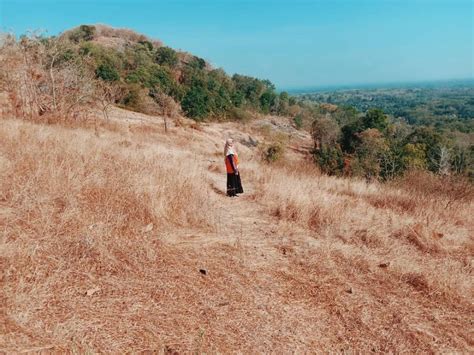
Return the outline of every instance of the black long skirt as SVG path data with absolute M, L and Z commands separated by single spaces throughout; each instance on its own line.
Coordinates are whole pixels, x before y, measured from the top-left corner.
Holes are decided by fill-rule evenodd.
M 238 194 L 243 193 L 243 189 L 242 187 L 240 174 L 237 175 L 233 173 L 227 173 L 227 195 L 230 196 L 235 196 Z

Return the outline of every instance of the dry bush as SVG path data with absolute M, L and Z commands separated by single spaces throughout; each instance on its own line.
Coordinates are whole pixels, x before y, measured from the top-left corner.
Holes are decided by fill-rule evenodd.
M 92 73 L 87 70 L 87 60 L 83 61 L 80 57 L 66 61 L 61 61 L 59 57 L 68 45 L 65 41 L 57 38 L 42 41 L 40 35 L 35 33 L 23 38 L 19 41 L 12 39 L 3 43 L 0 49 L 0 66 L 9 68 L 8 72 L 2 73 L 1 84 L 1 89 L 7 92 L 14 108 L 14 116 L 36 120 L 51 121 L 76 119 L 83 118 L 89 114 L 91 108 L 95 103 L 95 81 Z
M 291 171 L 285 171 L 285 168 L 279 168 L 265 167 L 258 169 L 261 171 L 259 195 L 270 209 L 271 213 L 278 218 L 294 222 L 310 230 L 318 231 L 335 222 L 333 213 L 334 209 L 340 208 L 337 199 L 333 200 L 333 196 L 314 193 L 314 177 L 300 170 Z
M 425 171 L 410 171 L 402 178 L 391 183 L 391 185 L 406 191 L 410 194 L 414 194 L 418 196 L 422 196 L 439 200 L 444 199 L 444 208 L 452 207 L 452 205 L 461 204 L 474 201 L 474 184 L 464 177 L 458 176 L 441 176 Z
M 8 206 L 16 209 L 18 221 L 24 219 L 20 212 L 26 213 L 33 210 L 39 213 L 38 218 L 46 218 L 50 215 L 41 216 L 42 209 L 51 212 L 58 203 L 64 205 L 63 208 L 70 209 L 76 223 L 84 223 L 83 228 L 95 223 L 110 223 L 108 227 L 119 230 L 126 228 L 128 232 L 139 229 L 145 224 L 153 222 L 159 228 L 170 223 L 181 225 L 206 225 L 207 215 L 199 206 L 205 206 L 208 196 L 199 193 L 199 188 L 193 186 L 193 180 L 199 180 L 198 172 L 185 164 L 176 164 L 172 156 L 144 149 L 118 149 L 113 142 L 102 142 L 85 134 L 76 134 L 57 128 L 65 137 L 55 138 L 54 130 L 43 129 L 35 133 L 35 126 L 7 121 L 2 127 L 2 156 L 11 163 L 8 170 L 2 170 L 2 193 L 8 197 L 4 204 L 20 204 Z M 50 224 L 42 224 L 44 228 L 57 228 Z M 117 221 L 109 220 L 113 215 L 117 217 Z M 193 198 L 196 203 L 193 208 Z
M 59 319 L 52 312 L 62 312 L 57 307 L 44 306 L 52 302 L 87 314 L 89 295 L 122 288 L 121 281 L 125 277 L 131 282 L 138 282 L 147 274 L 159 271 L 168 255 L 159 240 L 159 236 L 181 228 L 207 231 L 213 218 L 207 193 L 200 188 L 201 172 L 187 164 L 187 159 L 175 155 L 171 152 L 142 148 L 135 143 L 121 145 L 121 136 L 110 134 L 107 140 L 97 139 L 91 131 L 65 129 L 58 126 L 43 126 L 20 121 L 3 120 L 0 130 L 0 260 L 5 261 L 2 288 L 2 304 L 8 305 L 8 313 L 1 316 L 6 325 L 0 337 L 0 347 L 4 350 L 8 343 L 13 350 L 8 334 L 18 332 L 23 326 L 31 328 L 31 334 L 47 328 L 59 338 L 70 339 L 64 334 L 69 331 L 78 332 L 78 328 L 55 328 L 54 324 L 48 324 L 50 319 L 61 322 L 68 322 L 63 318 Z M 81 344 L 78 349 L 86 350 L 93 345 Z M 30 323 L 30 319 L 41 319 L 42 322 Z M 72 343 L 80 344 L 80 340 L 73 338 Z M 94 291 L 99 283 L 102 291 Z M 107 278 L 106 282 L 99 280 L 103 277 Z M 118 278 L 113 287 L 114 277 Z

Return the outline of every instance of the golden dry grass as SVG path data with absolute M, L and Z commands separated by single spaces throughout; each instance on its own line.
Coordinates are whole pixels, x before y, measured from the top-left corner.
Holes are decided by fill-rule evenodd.
M 69 127 L 29 123 L 21 120 L 1 120 L 0 130 L 0 262 L 2 267 L 0 351 L 140 352 L 313 352 L 317 351 L 402 352 L 474 352 L 472 325 L 473 198 L 471 185 L 441 183 L 435 177 L 414 175 L 390 185 L 368 184 L 362 181 L 320 176 L 301 154 L 287 150 L 287 158 L 279 166 L 261 163 L 259 148 L 240 146 L 245 195 L 231 200 L 223 194 L 225 183 L 221 158 L 222 142 L 231 134 L 238 141 L 247 137 L 238 125 L 230 123 L 201 125 L 198 130 L 184 126 L 163 135 L 159 124 L 144 120 L 125 125 L 116 120 L 98 127 Z

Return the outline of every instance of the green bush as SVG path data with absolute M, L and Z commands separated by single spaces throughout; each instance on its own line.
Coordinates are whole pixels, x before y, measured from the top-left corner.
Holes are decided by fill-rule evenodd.
M 322 172 L 331 175 L 339 175 L 342 173 L 344 166 L 344 160 L 343 154 L 339 146 L 329 147 L 331 146 L 322 146 L 321 148 L 313 152 L 313 156 L 315 161 L 320 168 Z
M 72 30 L 69 34 L 69 39 L 74 42 L 79 43 L 81 41 L 91 41 L 94 37 L 96 30 L 95 26 L 84 25 L 80 25 L 79 28 Z
M 163 65 L 167 65 L 172 68 L 176 66 L 178 62 L 178 56 L 176 51 L 169 47 L 161 47 L 156 50 L 156 52 L 155 59 L 158 64 Z
M 303 125 L 303 116 L 301 114 L 297 114 L 293 119 L 293 121 L 297 129 L 301 129 Z
M 199 85 L 194 85 L 186 94 L 183 99 L 181 103 L 182 108 L 185 113 L 190 117 L 197 120 L 201 120 L 207 116 L 210 112 L 210 99 L 208 93 L 206 89 Z
M 276 99 L 277 97 L 274 91 L 272 90 L 267 90 L 259 98 L 261 109 L 264 113 L 269 113 L 275 104 Z
M 107 63 L 103 63 L 105 64 L 100 64 L 97 68 L 95 73 L 97 77 L 105 81 L 117 81 L 121 78 L 117 70 L 111 65 Z

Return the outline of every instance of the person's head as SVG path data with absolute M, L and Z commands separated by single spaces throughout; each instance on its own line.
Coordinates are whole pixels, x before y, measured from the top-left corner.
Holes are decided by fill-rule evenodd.
M 227 155 L 228 150 L 233 148 L 234 147 L 234 143 L 232 138 L 228 138 L 226 141 L 224 149 L 224 154 Z

